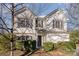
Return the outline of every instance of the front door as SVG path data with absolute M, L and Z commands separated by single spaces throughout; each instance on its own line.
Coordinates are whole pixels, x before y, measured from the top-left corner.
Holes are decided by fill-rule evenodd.
M 42 39 L 41 35 L 38 35 L 38 37 L 37 42 L 38 40 L 37 46 L 40 48 L 42 44 L 42 42 L 41 44 Z

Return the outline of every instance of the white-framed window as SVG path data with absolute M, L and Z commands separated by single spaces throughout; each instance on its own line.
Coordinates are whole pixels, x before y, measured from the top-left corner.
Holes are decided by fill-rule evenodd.
M 25 36 L 17 36 L 17 40 L 32 40 L 32 36 L 27 36 L 29 35 Z
M 23 18 L 18 18 L 18 20 L 17 27 L 20 28 L 27 28 L 25 27 L 32 28 L 33 26 L 33 21 L 31 19 Z
M 64 26 L 63 21 L 59 20 L 53 20 L 53 22 L 52 23 L 54 24 L 52 24 L 53 28 L 63 29 L 63 24 Z
M 43 20 L 42 20 L 38 18 L 36 20 L 36 27 L 43 27 Z

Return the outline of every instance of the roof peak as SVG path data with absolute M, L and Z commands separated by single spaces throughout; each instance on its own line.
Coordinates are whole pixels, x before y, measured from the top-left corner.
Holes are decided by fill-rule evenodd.
M 41 17 L 41 18 L 45 17 L 45 15 L 41 15 L 36 17 Z
M 63 13 L 64 9 L 58 8 L 57 8 L 52 11 L 47 15 L 45 16 L 47 17 L 52 16 L 50 15 L 57 13 L 55 12 L 62 11 Z

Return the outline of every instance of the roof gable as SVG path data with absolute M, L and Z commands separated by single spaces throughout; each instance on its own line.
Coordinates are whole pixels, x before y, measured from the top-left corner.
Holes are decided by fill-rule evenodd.
M 30 18 L 31 19 L 35 17 L 34 13 L 29 9 L 24 7 L 22 8 L 21 9 L 16 11 L 14 15 L 18 18 Z
M 53 15 L 57 13 L 63 12 L 64 13 L 62 9 L 57 9 L 59 8 L 56 9 L 51 12 L 46 16 L 44 17 L 47 18 L 48 18 Z

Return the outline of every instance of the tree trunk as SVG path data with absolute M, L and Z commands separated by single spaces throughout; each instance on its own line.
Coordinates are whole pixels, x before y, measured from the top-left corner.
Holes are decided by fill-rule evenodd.
M 13 44 L 14 43 L 10 42 L 11 46 L 11 51 L 10 55 L 13 56 Z
M 79 44 L 76 44 L 76 55 L 79 56 Z
M 12 3 L 12 27 L 11 31 L 12 35 L 11 42 L 11 56 L 13 56 L 13 45 L 14 47 L 13 43 L 14 45 L 14 40 L 13 35 L 14 35 L 13 31 L 14 23 L 14 3 Z

